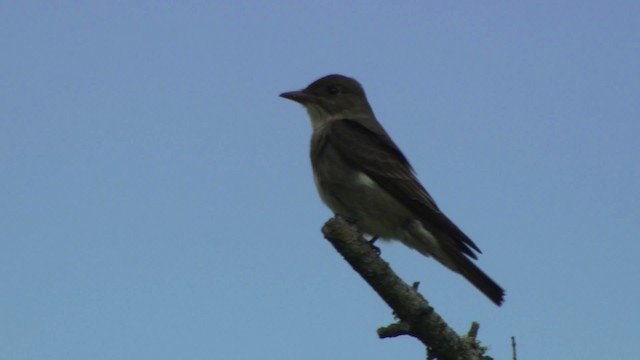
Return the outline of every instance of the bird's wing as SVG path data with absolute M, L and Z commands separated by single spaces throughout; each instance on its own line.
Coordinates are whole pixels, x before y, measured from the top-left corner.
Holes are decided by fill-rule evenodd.
M 445 214 L 440 211 L 433 199 L 417 179 L 410 164 L 400 150 L 386 133 L 378 133 L 370 130 L 358 121 L 345 119 L 328 123 L 330 134 L 327 139 L 353 167 L 365 173 L 381 187 L 411 209 L 414 214 L 427 226 L 435 227 L 449 236 L 455 243 L 450 245 L 467 255 L 475 259 L 477 257 L 470 248 L 481 252 L 471 239 L 462 232 Z

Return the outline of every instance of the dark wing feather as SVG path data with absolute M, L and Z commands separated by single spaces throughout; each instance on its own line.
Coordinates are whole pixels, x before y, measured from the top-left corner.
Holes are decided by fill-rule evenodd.
M 347 119 L 330 122 L 330 143 L 337 148 L 346 161 L 366 174 L 380 186 L 410 208 L 427 227 L 433 226 L 451 237 L 455 242 L 454 247 L 463 253 L 475 259 L 477 257 L 470 248 L 481 252 L 471 239 L 464 234 L 445 214 L 441 212 L 432 198 L 416 178 L 411 166 L 403 154 L 386 133 L 375 133 L 357 121 Z

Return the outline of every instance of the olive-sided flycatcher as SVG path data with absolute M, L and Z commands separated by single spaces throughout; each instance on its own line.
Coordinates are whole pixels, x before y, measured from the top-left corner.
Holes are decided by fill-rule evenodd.
M 295 101 L 305 106 L 310 117 L 313 130 L 311 141 L 311 161 L 315 183 L 322 200 L 334 213 L 356 224 L 365 233 L 385 239 L 397 239 L 426 256 L 431 256 L 450 269 L 460 274 L 498 305 L 503 302 L 504 290 L 473 263 L 470 258 L 477 259 L 475 252 L 481 253 L 479 249 L 438 207 L 433 199 L 417 179 L 411 166 L 403 154 L 377 120 L 367 100 L 362 86 L 354 79 L 340 75 L 328 75 L 312 83 L 303 90 L 281 93 L 281 97 Z

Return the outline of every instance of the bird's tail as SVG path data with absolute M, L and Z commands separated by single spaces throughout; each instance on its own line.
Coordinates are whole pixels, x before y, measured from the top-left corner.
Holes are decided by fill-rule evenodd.
M 457 242 L 446 234 L 441 232 L 437 228 L 433 228 L 429 232 L 422 223 L 414 222 L 411 227 L 407 228 L 408 236 L 401 238 L 402 242 L 426 256 L 431 256 L 438 261 L 452 270 L 459 273 L 497 305 L 500 306 L 504 300 L 504 290 L 469 259 L 466 254 L 473 254 L 470 249 L 466 252 L 460 250 L 460 246 L 453 246 Z M 447 241 L 441 241 L 438 239 L 444 239 Z
M 494 281 L 472 262 L 472 261 L 462 254 L 457 254 L 454 260 L 456 271 L 471 283 L 497 305 L 500 306 L 503 302 L 505 293 L 501 286 Z

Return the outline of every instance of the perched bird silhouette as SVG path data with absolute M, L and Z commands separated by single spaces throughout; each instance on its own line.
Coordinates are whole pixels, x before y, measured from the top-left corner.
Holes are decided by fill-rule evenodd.
M 358 225 L 362 232 L 385 239 L 396 239 L 427 256 L 431 256 L 447 267 L 463 276 L 497 305 L 503 302 L 504 290 L 470 260 L 478 258 L 474 252 L 481 252 L 474 242 L 441 211 L 431 196 L 420 183 L 406 158 L 377 120 L 368 102 L 362 86 L 354 79 L 340 75 L 329 75 L 313 82 L 303 90 L 282 93 L 281 97 L 295 101 L 305 106 L 311 120 L 313 131 L 311 139 L 311 160 L 315 182 L 321 199 L 333 212 Z

